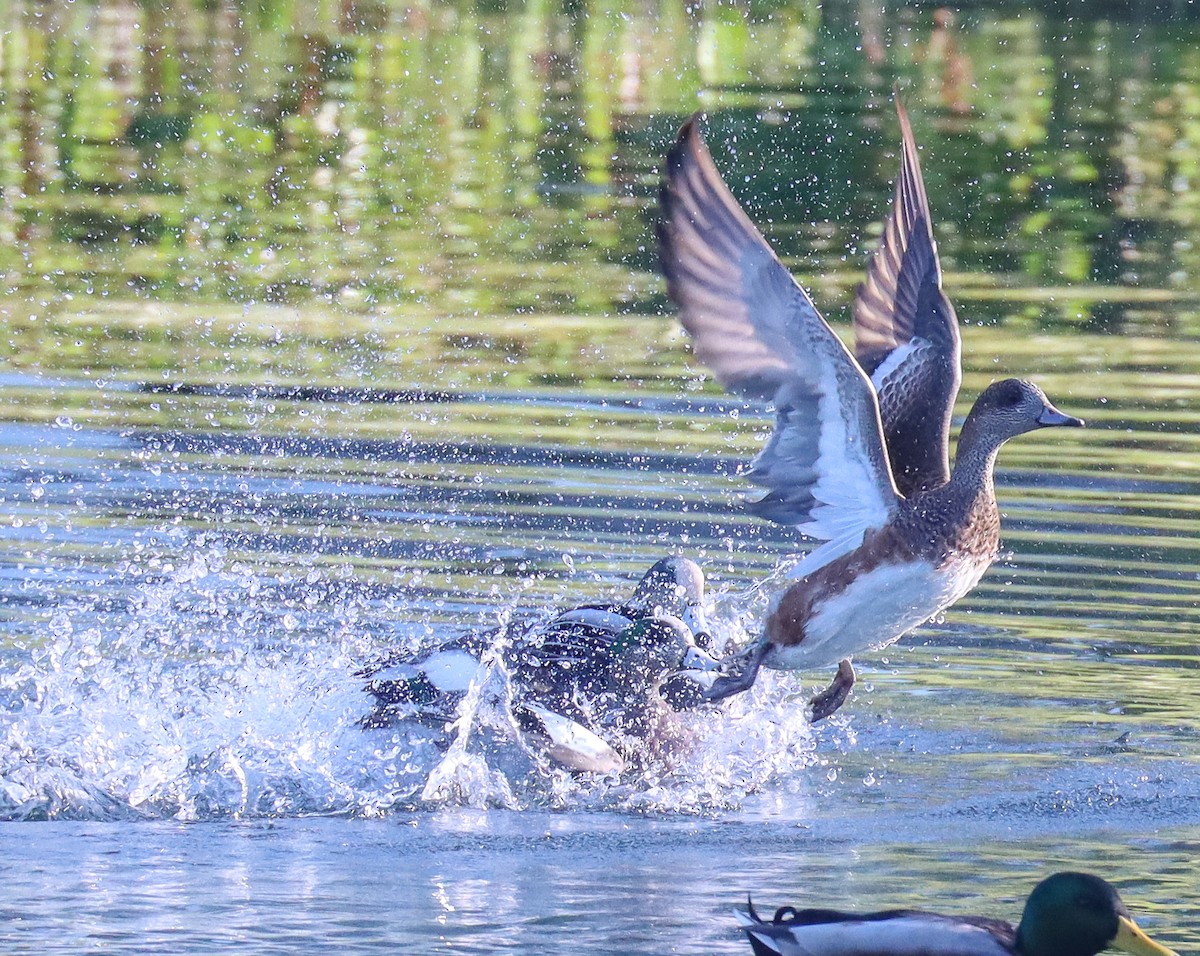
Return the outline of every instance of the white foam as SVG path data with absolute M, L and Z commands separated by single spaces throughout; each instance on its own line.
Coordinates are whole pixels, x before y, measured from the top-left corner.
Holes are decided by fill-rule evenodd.
M 775 676 L 720 711 L 683 713 L 664 720 L 662 739 L 647 747 L 623 775 L 572 774 L 530 750 L 516 729 L 507 674 L 496 663 L 474 678 L 461 721 L 449 730 L 409 723 L 367 731 L 359 723 L 372 707 L 357 668 L 399 643 L 412 650 L 441 643 L 458 632 L 401 593 L 367 602 L 348 568 L 281 583 L 262 579 L 208 551 L 171 573 L 135 582 L 127 609 L 78 603 L 57 607 L 30 641 L 31 650 L 0 677 L 0 818 L 252 818 L 322 814 L 374 815 L 428 806 L 579 807 L 691 813 L 739 805 L 753 792 L 813 759 L 803 708 L 775 693 Z M 711 621 L 717 640 L 746 640 L 735 619 Z M 454 624 L 504 624 L 503 607 L 483 622 L 468 619 Z

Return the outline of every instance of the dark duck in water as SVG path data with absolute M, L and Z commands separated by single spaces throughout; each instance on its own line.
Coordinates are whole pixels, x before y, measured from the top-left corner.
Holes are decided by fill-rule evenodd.
M 650 745 L 669 712 L 698 706 L 716 674 L 718 663 L 707 651 L 710 641 L 704 610 L 704 576 L 698 565 L 687 558 L 663 558 L 649 569 L 627 601 L 585 605 L 561 612 L 505 644 L 494 634 L 469 634 L 416 654 L 397 654 L 365 670 L 368 691 L 375 699 L 375 709 L 364 722 L 369 727 L 383 727 L 404 719 L 438 726 L 454 722 L 471 686 L 484 677 L 483 658 L 495 649 L 512 691 L 512 712 L 524 742 L 562 766 L 576 770 L 612 772 L 625 768 L 624 742 Z
M 1101 878 L 1085 873 L 1063 872 L 1048 877 L 1034 888 L 1027 900 L 1020 923 L 1015 927 L 1003 920 L 979 916 L 950 916 L 916 910 L 892 910 L 863 915 L 832 910 L 781 908 L 769 922 L 760 918 L 752 907 L 737 916 L 756 956 L 810 956 L 815 953 L 842 956 L 1094 956 L 1109 947 L 1139 956 L 1177 956 L 1174 952 L 1150 939 L 1133 921 L 1117 891 Z

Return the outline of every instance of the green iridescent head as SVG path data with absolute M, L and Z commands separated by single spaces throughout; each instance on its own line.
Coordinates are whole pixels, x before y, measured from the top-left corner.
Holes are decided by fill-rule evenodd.
M 1137 927 L 1114 887 L 1098 877 L 1082 873 L 1064 872 L 1050 876 L 1035 887 L 1027 901 L 1017 933 L 1017 949 L 1022 956 L 1093 956 L 1110 947 L 1138 956 L 1178 956 L 1170 950 L 1153 941 Z

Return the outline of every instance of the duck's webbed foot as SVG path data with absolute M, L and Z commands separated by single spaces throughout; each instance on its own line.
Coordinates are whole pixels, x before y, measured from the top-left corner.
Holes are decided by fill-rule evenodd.
M 809 703 L 811 712 L 810 723 L 815 723 L 830 716 L 840 708 L 848 698 L 856 680 L 856 675 L 849 659 L 844 659 L 839 663 L 837 672 L 831 684 L 812 698 Z
M 707 701 L 714 702 L 747 690 L 753 685 L 760 667 L 767 652 L 767 645 L 761 642 L 757 642 L 742 651 L 722 661 L 722 674 L 705 693 L 704 697 Z

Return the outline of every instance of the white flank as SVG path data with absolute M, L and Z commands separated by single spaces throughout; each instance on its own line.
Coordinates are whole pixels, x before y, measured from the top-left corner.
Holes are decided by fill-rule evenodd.
M 796 670 L 832 664 L 861 651 L 887 646 L 956 601 L 975 586 L 985 569 L 976 560 L 952 560 L 940 570 L 927 562 L 884 564 L 857 578 L 844 590 L 816 604 L 805 626 L 805 639 L 797 645 L 773 647 L 764 664 L 775 669 Z
M 759 944 L 766 947 L 772 952 L 782 954 L 785 941 L 761 932 L 748 931 L 748 935 Z M 793 947 L 788 952 L 804 953 L 808 954 L 809 950 L 796 949 Z
M 783 956 L 861 956 L 884 953 L 894 956 L 1012 956 L 1011 952 L 983 928 L 950 920 L 910 916 L 883 920 L 845 922 L 789 927 L 783 930 L 769 925 L 745 926 L 745 930 Z
M 567 624 L 578 624 L 608 630 L 617 634 L 633 624 L 631 619 L 613 610 L 602 608 L 585 608 L 572 609 L 557 616 L 549 623 L 552 627 Z
M 462 650 L 449 650 L 451 651 L 436 652 L 420 664 L 420 670 L 431 684 L 441 693 L 466 692 L 480 670 L 481 664 L 479 659 Z
M 548 752 L 552 758 L 567 767 L 578 770 L 604 773 L 619 772 L 623 767 L 623 760 L 603 739 L 581 724 L 532 703 L 523 703 L 523 708 L 537 717 L 549 742 Z

